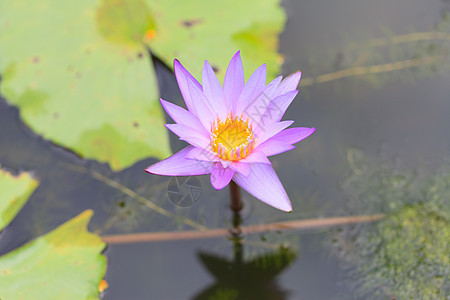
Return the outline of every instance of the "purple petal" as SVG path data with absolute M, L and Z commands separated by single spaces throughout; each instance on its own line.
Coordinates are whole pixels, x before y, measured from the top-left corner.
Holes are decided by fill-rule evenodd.
M 148 167 L 145 171 L 152 174 L 171 176 L 181 176 L 202 175 L 211 173 L 214 163 L 208 162 L 202 162 L 186 158 L 186 154 L 194 147 L 189 146 L 160 162 Z
M 251 169 L 251 164 L 246 163 L 238 161 L 233 161 L 229 166 L 230 168 L 246 177 L 248 177 L 250 173 Z
M 208 99 L 200 89 L 191 81 L 190 81 L 188 85 L 189 90 L 192 96 L 192 101 L 200 121 L 203 125 L 205 129 L 209 131 L 211 128 L 212 121 L 218 116 L 211 107 Z
M 284 143 L 284 142 L 278 140 L 274 140 L 273 137 L 272 138 L 267 140 L 256 148 L 254 151 L 259 151 L 263 152 L 266 156 L 271 156 L 279 154 L 284 152 L 289 151 L 295 148 L 296 147 L 288 143 Z
M 268 124 L 274 123 L 264 120 L 265 114 L 267 114 L 266 118 L 269 117 L 275 117 L 271 114 L 277 114 L 276 118 L 281 113 L 277 110 L 273 113 L 273 108 L 268 110 L 272 101 L 272 96 L 278 84 L 281 79 L 281 76 L 279 76 L 266 86 L 263 91 L 259 94 L 257 98 L 247 104 L 242 108 L 242 111 L 236 111 L 239 116 L 242 112 L 249 117 L 253 124 L 264 127 L 266 122 Z
M 185 69 L 177 59 L 174 59 L 174 69 L 179 88 L 185 101 L 187 107 L 189 111 L 196 115 L 197 115 L 193 102 L 192 96 L 189 90 L 189 82 L 191 82 L 195 85 L 201 90 L 202 88 L 199 82 Z
M 211 182 L 214 188 L 217 190 L 223 189 L 224 187 L 228 185 L 232 178 L 235 173 L 235 171 L 229 168 L 223 168 L 221 164 L 222 163 L 216 163 L 212 169 L 211 176 Z
M 294 144 L 306 138 L 316 131 L 316 129 L 314 128 L 300 127 L 293 127 L 295 128 L 290 128 L 282 131 L 277 134 L 270 139 L 271 140 L 279 141 L 288 144 Z
M 221 85 L 208 61 L 205 60 L 203 68 L 202 79 L 203 87 L 203 91 L 207 98 L 208 98 L 209 102 L 214 110 L 219 116 L 219 118 L 224 119 L 228 114 L 231 107 L 227 107 L 226 103 L 224 99 L 223 90 Z
M 174 104 L 164 100 L 160 99 L 161 104 L 167 113 L 176 123 L 185 125 L 198 130 L 205 134 L 210 134 L 203 126 L 198 118 L 190 112 Z
M 243 89 L 238 101 L 234 107 L 236 115 L 240 115 L 249 105 L 252 105 L 259 96 L 264 89 L 266 85 L 267 69 L 267 65 L 263 64 L 255 70 L 248 80 Z
M 259 120 L 256 115 L 253 119 L 254 124 L 257 124 L 254 131 L 258 132 L 264 128 L 272 124 L 281 120 L 287 109 L 294 99 L 298 92 L 299 91 L 295 90 L 279 96 L 273 99 L 266 107 L 266 109 Z
M 269 106 L 274 110 L 278 110 L 278 116 L 275 116 L 277 117 L 273 119 L 273 122 L 277 122 L 281 120 L 286 111 L 298 93 L 298 90 L 293 90 L 289 92 L 288 92 L 277 97 L 273 99 Z
M 249 193 L 263 202 L 280 210 L 289 212 L 292 211 L 292 207 L 289 198 L 275 172 L 271 165 L 265 164 L 252 164 L 250 175 L 246 177 L 238 173 L 235 173 L 233 180 L 240 186 Z
M 216 154 L 211 151 L 211 147 L 207 147 L 209 148 L 195 148 L 190 151 L 187 155 L 186 157 L 189 159 L 193 159 L 203 161 L 208 161 L 215 162 L 220 161 L 220 160 Z
M 264 128 L 258 128 L 254 130 L 254 132 L 256 136 L 256 140 L 255 145 L 256 147 L 263 143 L 265 141 L 278 133 L 286 128 L 292 124 L 293 124 L 293 121 L 284 121 L 280 122 L 277 122 L 268 126 Z
M 273 96 L 274 97 L 276 97 L 291 91 L 297 89 L 301 76 L 302 73 L 298 71 L 290 75 L 283 80 L 281 82 L 275 92 Z
M 275 98 L 273 96 L 280 83 L 282 79 L 282 76 L 278 76 L 267 85 L 265 90 L 264 91 L 267 97 L 271 99 Z
M 185 141 L 194 146 L 201 148 L 206 149 L 209 147 L 210 143 L 209 138 L 200 132 L 185 125 L 179 124 L 166 124 L 165 126 L 180 138 L 180 139 Z
M 246 163 L 258 163 L 271 164 L 270 160 L 267 157 L 263 152 L 260 152 L 253 150 L 254 151 L 244 158 L 239 160 L 239 162 Z
M 224 79 L 223 85 L 224 97 L 229 107 L 234 108 L 244 87 L 245 82 L 242 61 L 240 55 L 240 51 L 238 51 L 233 57 L 230 62 L 227 69 Z

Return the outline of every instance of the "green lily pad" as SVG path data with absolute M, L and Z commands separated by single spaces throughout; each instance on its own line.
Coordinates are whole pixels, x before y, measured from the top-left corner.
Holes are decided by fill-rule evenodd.
M 273 77 L 278 74 L 283 60 L 278 52 L 278 36 L 283 29 L 286 17 L 279 0 L 257 1 L 228 0 L 224 1 L 207 1 L 147 0 L 155 19 L 155 25 L 152 37 L 146 39 L 147 44 L 158 57 L 171 65 L 173 58 L 178 58 L 183 64 L 196 78 L 200 78 L 203 62 L 206 58 L 210 62 L 219 78 L 223 78 L 230 59 L 237 50 L 241 50 L 244 62 L 244 69 L 247 78 L 261 63 L 266 63 L 269 77 Z
M 14 176 L 0 168 L 0 231 L 10 223 L 26 202 L 39 183 L 31 177 L 29 173 L 22 173 L 18 176 Z
M 99 284 L 106 271 L 106 258 L 100 254 L 106 244 L 98 236 L 87 231 L 87 225 L 93 212 L 88 210 L 49 233 L 34 240 L 27 244 L 0 257 L 0 299 L 98 299 Z M 0 169 L 0 230 L 10 223 L 37 187 L 38 181 L 33 179 L 28 172 L 15 177 L 6 171 Z
M 99 284 L 106 271 L 106 258 L 100 253 L 106 245 L 98 236 L 87 231 L 87 225 L 93 213 L 91 210 L 87 210 L 54 230 L 5 255 L 0 258 L 0 299 L 43 299 L 47 300 L 54 299 L 98 299 L 99 293 Z
M 2 76 L 1 92 L 8 102 L 19 107 L 21 116 L 26 124 L 39 134 L 88 158 L 109 163 L 115 171 L 129 166 L 138 160 L 152 155 L 161 158 L 170 155 L 167 131 L 163 125 L 164 120 L 158 99 L 158 88 L 151 60 L 147 50 L 140 41 L 145 32 L 139 32 L 152 24 L 143 12 L 139 17 L 145 19 L 131 22 L 129 27 L 122 27 L 125 21 L 133 20 L 133 14 L 140 9 L 135 5 L 131 10 L 124 13 L 109 8 L 106 1 L 102 3 L 87 0 L 54 2 L 47 0 L 36 2 L 20 1 L 3 1 L 0 5 L 0 45 L 2 52 L 0 59 L 0 72 Z M 120 17 L 114 27 L 107 28 L 115 16 Z
M 240 49 L 244 57 L 247 77 L 261 63 L 266 62 L 271 75 L 278 73 L 282 60 L 277 52 L 278 36 L 284 25 L 285 17 L 278 0 L 260 1 L 237 1 L 211 2 L 197 0 L 188 2 L 152 0 L 142 0 L 60 1 L 56 3 L 50 0 L 36 1 L 15 0 L 0 2 L 0 73 L 2 77 L 0 92 L 10 103 L 20 108 L 20 114 L 25 123 L 42 136 L 87 158 L 109 163 L 115 171 L 129 166 L 138 160 L 151 156 L 162 158 L 170 154 L 167 131 L 163 125 L 164 120 L 158 99 L 159 94 L 154 70 L 148 48 L 170 66 L 174 58 L 179 58 L 198 78 L 204 58 L 208 59 L 217 70 L 218 76 L 223 77 L 227 65 L 234 52 Z

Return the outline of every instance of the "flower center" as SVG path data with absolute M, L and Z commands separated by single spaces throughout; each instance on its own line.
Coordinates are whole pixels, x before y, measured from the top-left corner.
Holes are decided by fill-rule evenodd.
M 222 159 L 235 161 L 243 158 L 250 154 L 254 147 L 255 143 L 252 130 L 252 127 L 249 123 L 249 119 L 244 120 L 242 114 L 240 118 L 236 116 L 234 117 L 232 111 L 224 122 L 218 118 L 213 123 L 211 127 L 211 144 L 214 152 Z

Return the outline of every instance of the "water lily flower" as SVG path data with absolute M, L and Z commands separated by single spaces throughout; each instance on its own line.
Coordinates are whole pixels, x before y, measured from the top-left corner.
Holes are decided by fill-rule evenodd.
M 186 176 L 211 174 L 211 183 L 215 189 L 220 190 L 229 184 L 231 180 L 258 199 L 282 211 L 292 211 L 290 200 L 272 166 L 269 157 L 295 148 L 294 144 L 306 138 L 314 132 L 316 128 L 299 127 L 286 129 L 294 122 L 280 120 L 298 92 L 297 87 L 301 77 L 301 71 L 294 73 L 283 80 L 281 75 L 266 85 L 267 69 L 265 63 L 255 70 L 246 83 L 239 50 L 229 63 L 222 86 L 216 76 L 209 62 L 205 61 L 202 72 L 202 85 L 184 68 L 178 60 L 174 60 L 174 69 L 178 84 L 187 107 L 187 110 L 164 100 L 160 100 L 163 107 L 176 124 L 166 124 L 167 128 L 190 145 L 166 159 L 148 167 L 146 171 L 153 174 L 172 176 Z

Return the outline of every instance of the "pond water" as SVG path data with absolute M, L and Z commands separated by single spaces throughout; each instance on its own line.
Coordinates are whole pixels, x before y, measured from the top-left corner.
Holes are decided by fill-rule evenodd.
M 341 0 L 295 1 L 282 1 L 288 17 L 285 29 L 280 38 L 280 51 L 286 60 L 281 73 L 287 75 L 299 69 L 304 71 L 299 93 L 283 119 L 295 121 L 296 126 L 316 127 L 317 131 L 292 151 L 270 158 L 291 199 L 294 211 L 288 214 L 276 210 L 243 193 L 244 208 L 242 212 L 242 225 L 260 224 L 290 220 L 387 213 L 395 202 L 397 208 L 428 188 L 425 183 L 446 172 L 450 150 L 450 97 L 449 40 L 427 39 L 403 42 L 392 42 L 399 36 L 430 32 L 446 23 L 445 14 L 450 8 L 449 2 L 442 0 L 401 0 L 395 1 Z M 368 244 L 371 240 L 366 237 L 375 224 L 359 224 L 294 231 L 273 231 L 244 236 L 242 244 L 235 244 L 227 237 L 116 244 L 107 246 L 108 269 L 105 280 L 110 284 L 102 299 L 366 299 L 367 292 L 384 290 L 360 269 L 361 255 L 342 245 L 362 237 Z M 171 178 L 148 175 L 143 169 L 157 160 L 148 158 L 123 171 L 114 174 L 107 165 L 82 159 L 34 134 L 20 120 L 18 110 L 1 99 L 0 104 L 0 164 L 12 172 L 33 171 L 42 183 L 25 207 L 2 234 L 0 248 L 1 255 L 50 230 L 88 208 L 96 211 L 89 229 L 102 235 L 139 232 L 171 231 L 192 228 L 183 223 L 183 218 L 188 218 L 208 228 L 229 227 L 233 217 L 229 209 L 229 190 L 214 191 L 207 176 L 201 176 L 196 183 L 202 192 L 193 206 L 179 208 L 170 200 L 167 191 Z M 182 101 L 174 76 L 161 62 L 155 61 L 162 98 L 181 105 Z M 174 214 L 174 218 L 162 216 L 145 205 L 145 200 L 139 200 L 91 174 L 103 174 Z M 396 296 L 394 287 L 388 285 L 394 278 L 384 274 L 388 289 L 373 297 L 383 299 Z M 379 189 L 396 183 L 396 199 L 385 199 Z M 171 134 L 171 147 L 174 152 L 184 147 L 184 143 Z M 355 276 L 371 282 L 366 289 L 355 283 Z M 348 70 L 344 79 L 334 71 Z M 361 66 L 379 66 L 374 68 L 357 69 Z M 368 255 L 362 261 L 369 262 L 372 256 Z

